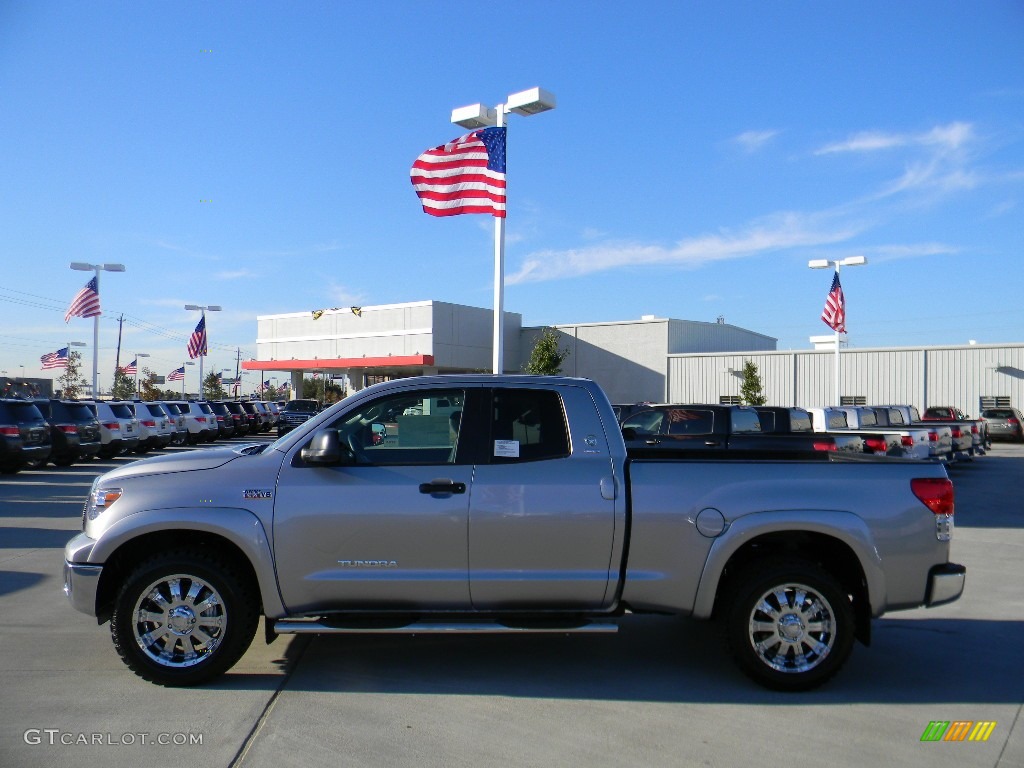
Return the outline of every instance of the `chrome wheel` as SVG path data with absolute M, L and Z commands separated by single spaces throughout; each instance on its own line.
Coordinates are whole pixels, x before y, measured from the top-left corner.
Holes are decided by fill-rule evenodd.
M 722 595 L 720 616 L 730 649 L 741 669 L 760 684 L 776 690 L 795 691 L 809 690 L 825 682 L 840 669 L 852 650 L 856 623 L 850 591 L 820 565 L 794 558 L 786 559 L 768 558 L 752 562 L 731 575 Z
M 836 640 L 834 611 L 828 600 L 804 584 L 782 584 L 765 592 L 755 604 L 748 620 L 748 639 L 754 651 L 765 665 L 779 672 L 790 674 L 806 673 L 821 664 L 832 650 Z
M 197 685 L 219 676 L 239 660 L 250 645 L 259 621 L 260 605 L 258 590 L 245 560 L 216 553 L 207 548 L 166 550 L 138 563 L 125 579 L 112 606 L 110 629 L 115 648 L 124 662 L 139 676 L 162 685 L 179 686 Z
M 135 641 L 142 652 L 159 665 L 172 668 L 187 668 L 200 663 L 213 654 L 221 643 L 228 620 L 228 615 L 224 600 L 217 590 L 203 579 L 187 574 L 174 574 L 155 581 L 144 590 L 134 606 L 132 627 Z

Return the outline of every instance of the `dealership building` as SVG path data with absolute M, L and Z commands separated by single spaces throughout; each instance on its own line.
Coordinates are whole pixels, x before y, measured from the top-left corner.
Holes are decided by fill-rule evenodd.
M 776 338 L 725 323 L 693 321 L 647 316 L 634 320 L 554 325 L 561 348 L 570 352 L 562 367 L 564 374 L 597 380 L 613 402 L 738 402 L 744 364 L 750 361 L 757 365 L 768 404 L 809 407 L 832 404 L 835 390 L 834 348 L 779 351 Z M 257 358 L 242 363 L 243 370 L 259 372 L 263 380 L 275 372 L 290 376 L 293 391 L 301 391 L 302 377 L 316 373 L 338 379 L 351 391 L 382 380 L 425 374 L 491 371 L 493 311 L 435 300 L 409 303 L 337 308 L 257 317 Z M 901 348 L 841 348 L 840 392 L 845 403 L 951 405 L 975 416 L 981 407 L 1019 406 L 1024 398 L 1024 343 L 998 345 L 979 344 Z M 504 313 L 504 356 L 506 372 L 520 372 L 543 328 L 523 326 L 519 313 Z

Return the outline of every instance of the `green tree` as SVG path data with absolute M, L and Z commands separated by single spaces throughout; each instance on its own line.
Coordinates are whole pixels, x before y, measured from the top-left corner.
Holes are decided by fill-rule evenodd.
M 744 405 L 751 406 L 764 406 L 766 401 L 763 392 L 763 387 L 757 366 L 751 361 L 747 360 L 744 364 L 740 391 L 741 401 Z
M 223 382 L 216 372 L 211 372 L 203 379 L 203 386 L 202 399 L 217 400 L 227 399 L 228 395 L 223 386 Z
M 561 373 L 561 365 L 570 353 L 567 349 L 559 349 L 558 342 L 558 335 L 552 328 L 545 328 L 532 349 L 529 360 L 524 366 L 523 370 L 527 373 L 538 375 L 556 375 Z
M 75 399 L 81 397 L 88 384 L 81 374 L 81 354 L 74 351 L 69 347 L 67 365 L 64 372 L 57 380 L 64 398 Z
M 114 381 L 111 390 L 111 395 L 114 399 L 121 400 L 131 400 L 135 395 L 135 384 L 133 378 L 124 372 L 120 368 L 116 368 L 114 375 Z
M 143 368 L 139 374 L 139 390 L 141 399 L 145 401 L 154 401 L 160 399 L 161 395 L 161 391 L 156 382 L 157 376 L 154 372 L 147 368 Z
M 307 399 L 315 399 L 326 405 L 328 403 L 343 399 L 347 394 L 342 387 L 334 383 L 324 375 L 319 374 L 314 378 L 304 377 L 302 389 L 302 398 Z

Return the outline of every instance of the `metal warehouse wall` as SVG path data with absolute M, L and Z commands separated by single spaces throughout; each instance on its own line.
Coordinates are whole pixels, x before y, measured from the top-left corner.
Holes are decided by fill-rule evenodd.
M 844 350 L 841 356 L 841 394 L 864 396 L 868 403 L 908 403 L 923 408 L 932 405 L 952 405 L 977 416 L 981 397 L 1008 397 L 1015 408 L 1024 404 L 1024 344 L 916 348 Z M 800 351 L 713 355 L 670 355 L 668 369 L 668 401 L 717 403 L 721 395 L 739 395 L 743 363 L 749 359 L 758 366 L 768 404 L 807 407 L 831 404 L 834 396 L 834 352 L 805 350 Z
M 723 351 L 737 349 L 775 349 L 776 339 L 728 324 L 648 317 L 639 320 L 577 324 L 561 324 L 552 327 L 560 335 L 560 347 L 570 351 L 561 371 L 567 375 L 591 378 L 601 385 L 613 403 L 629 403 L 641 401 L 662 401 L 666 398 L 667 357 L 668 353 Z M 543 328 L 524 328 L 521 340 L 521 353 L 524 364 Z

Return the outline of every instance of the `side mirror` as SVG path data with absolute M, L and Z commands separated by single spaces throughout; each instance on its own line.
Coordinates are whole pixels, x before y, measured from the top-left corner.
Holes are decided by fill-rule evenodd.
M 323 466 L 333 466 L 353 463 L 353 457 L 351 451 L 342 446 L 336 429 L 324 429 L 315 433 L 309 445 L 303 448 L 300 454 L 303 461 L 309 464 Z

